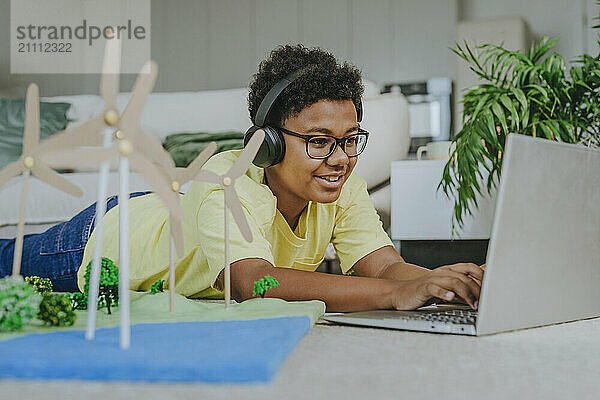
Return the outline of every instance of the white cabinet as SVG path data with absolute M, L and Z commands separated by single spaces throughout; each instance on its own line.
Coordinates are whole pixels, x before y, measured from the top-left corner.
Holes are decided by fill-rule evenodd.
M 490 197 L 486 195 L 478 199 L 479 208 L 474 211 L 474 215 L 466 218 L 464 227 L 457 230 L 457 234 L 452 237 L 453 200 L 446 197 L 442 190 L 437 190 L 446 162 L 442 161 L 397 161 L 391 163 L 391 240 L 437 240 L 460 239 L 489 239 L 495 207 L 495 193 Z

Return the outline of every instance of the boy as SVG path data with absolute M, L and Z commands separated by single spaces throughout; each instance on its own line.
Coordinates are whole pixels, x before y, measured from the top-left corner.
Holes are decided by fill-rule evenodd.
M 333 55 L 317 48 L 310 49 L 297 45 L 277 48 L 260 65 L 251 85 L 248 99 L 250 116 L 255 125 L 246 134 L 247 141 L 256 129 L 263 129 L 268 136 L 257 157 L 248 172 L 236 181 L 236 189 L 253 234 L 254 241 L 247 244 L 235 224 L 230 226 L 230 249 L 232 296 L 239 302 L 252 297 L 253 282 L 268 274 L 276 278 L 281 285 L 268 291 L 268 296 L 291 300 L 319 299 L 326 303 L 328 311 L 356 311 L 374 309 L 414 309 L 434 298 L 463 301 L 476 309 L 484 269 L 473 264 L 457 264 L 430 270 L 406 263 L 395 250 L 384 230 L 367 194 L 365 181 L 351 173 L 370 135 L 360 128 L 362 85 L 360 71 L 347 64 L 340 65 Z M 222 297 L 223 273 L 223 193 L 219 186 L 195 181 L 181 199 L 184 215 L 183 229 L 185 246 L 184 258 L 176 260 L 176 292 L 189 297 Z M 147 290 L 158 279 L 168 279 L 169 252 L 168 212 L 154 194 L 136 194 L 130 201 L 131 290 Z M 33 250 L 33 257 L 23 257 L 22 274 L 45 276 L 72 288 L 76 273 L 79 290 L 83 288 L 84 267 L 90 260 L 94 241 L 93 222 L 93 205 L 71 220 L 40 235 L 31 235 L 25 241 L 57 244 L 54 254 L 64 259 L 61 266 L 53 259 L 35 253 L 35 245 L 24 246 Z M 103 254 L 118 263 L 118 205 L 110 198 L 105 219 Z M 358 276 L 338 276 L 314 272 L 322 260 L 329 242 L 334 243 L 344 274 L 353 272 Z M 227 172 L 241 151 L 230 151 L 214 155 L 203 167 L 219 174 Z M 2 276 L 7 274 L 12 246 L 6 241 L 1 256 Z M 56 236 L 73 232 L 76 240 L 64 240 Z

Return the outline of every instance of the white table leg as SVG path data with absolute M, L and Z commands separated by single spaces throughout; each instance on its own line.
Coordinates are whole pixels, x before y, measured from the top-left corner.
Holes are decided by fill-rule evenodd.
M 106 161 L 100 164 L 99 172 L 98 193 L 96 205 L 95 224 L 94 230 L 96 234 L 94 245 L 94 250 L 90 275 L 88 299 L 87 320 L 85 338 L 89 341 L 95 337 L 96 318 L 99 287 L 100 270 L 103 240 L 103 218 L 106 212 L 106 202 L 110 161 Z M 106 129 L 103 133 L 103 144 L 105 147 L 110 146 L 112 139 L 112 129 Z
M 225 295 L 225 307 L 227 308 L 230 306 L 231 290 L 230 274 L 229 253 L 229 215 L 228 217 L 229 211 L 226 205 L 226 199 L 224 199 L 224 255 L 225 271 L 224 275 Z M 225 196 L 225 190 L 224 193 Z
M 22 251 L 24 238 L 24 229 L 25 209 L 28 187 L 28 181 L 30 174 L 30 169 L 26 168 L 22 176 L 22 188 L 20 209 L 16 235 L 14 252 L 13 259 L 13 265 L 12 274 L 13 276 L 20 275 L 22 255 Z
M 131 327 L 130 329 L 130 301 L 129 290 L 130 286 L 129 269 L 130 258 L 129 239 L 129 163 L 128 157 L 120 157 L 120 162 L 119 171 L 120 177 L 119 212 L 119 294 L 120 326 L 120 347 L 127 350 L 130 346 Z
M 172 221 L 171 223 L 170 249 L 169 279 L 169 288 L 170 308 L 170 312 L 174 312 L 174 297 L 176 280 L 175 271 L 175 245 L 174 238 L 172 232 Z

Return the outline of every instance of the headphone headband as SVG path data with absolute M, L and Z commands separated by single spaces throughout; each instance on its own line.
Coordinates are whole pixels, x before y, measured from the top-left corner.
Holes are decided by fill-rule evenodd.
M 302 68 L 289 74 L 274 85 L 264 97 L 259 106 L 255 119 L 255 125 L 261 127 L 265 124 L 268 113 L 280 94 L 302 73 L 313 66 L 311 65 L 304 68 Z
M 275 84 L 264 97 L 260 104 L 255 117 L 255 126 L 261 127 L 265 126 L 266 119 L 271 108 L 281 93 L 305 71 L 314 67 L 314 64 L 295 71 L 287 75 Z M 361 123 L 363 110 L 362 107 L 362 103 L 359 99 L 359 103 L 356 105 L 357 117 L 357 121 Z

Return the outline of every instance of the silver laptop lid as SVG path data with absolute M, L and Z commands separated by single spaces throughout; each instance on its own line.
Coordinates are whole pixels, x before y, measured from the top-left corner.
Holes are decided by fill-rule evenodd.
M 489 248 L 476 328 L 478 335 L 550 324 L 600 316 L 600 150 L 512 134 L 507 140 L 496 209 Z

